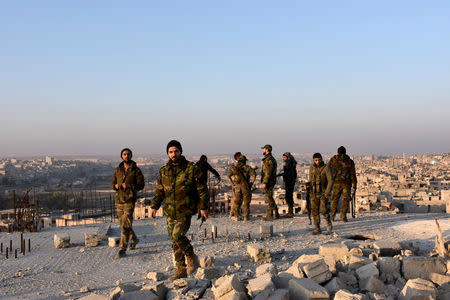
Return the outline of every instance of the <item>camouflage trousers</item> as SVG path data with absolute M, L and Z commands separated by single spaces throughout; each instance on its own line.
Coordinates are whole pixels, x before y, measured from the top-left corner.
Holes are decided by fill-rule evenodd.
M 128 242 L 136 242 L 136 236 L 134 232 L 132 227 L 134 207 L 134 203 L 123 203 L 125 204 L 116 203 L 117 214 L 119 222 L 121 229 L 121 237 L 119 246 L 122 251 L 127 249 Z
M 340 209 L 340 219 L 342 220 L 346 219 L 347 210 L 348 210 L 349 203 L 351 200 L 351 183 L 343 182 L 334 182 L 332 191 L 331 196 L 331 219 L 334 220 L 338 206 L 339 202 L 339 200 L 342 195 L 342 201 Z
M 313 217 L 314 223 L 316 226 L 320 226 L 320 217 L 319 213 L 321 213 L 326 221 L 328 222 L 330 220 L 329 209 L 329 203 L 328 198 L 326 198 L 319 194 L 320 195 L 311 195 L 310 200 L 311 198 L 311 212 Z
M 274 200 L 273 196 L 273 192 L 274 186 L 268 186 L 264 191 L 265 195 L 265 199 L 268 204 L 268 209 L 269 213 L 273 213 L 274 210 L 277 210 L 277 206 Z
M 235 185 L 234 188 L 234 197 L 232 205 L 232 210 L 231 215 L 238 216 L 240 216 L 240 209 L 243 203 L 243 208 L 244 216 L 247 217 L 249 216 L 250 212 L 251 192 L 246 184 L 241 184 L 243 185 Z
M 186 266 L 185 256 L 193 256 L 194 254 L 193 248 L 189 240 L 185 235 L 186 235 L 190 227 L 191 221 L 191 215 L 186 216 L 178 216 L 176 220 L 167 216 L 167 227 L 169 236 L 171 240 L 174 254 L 174 258 L 177 266 Z

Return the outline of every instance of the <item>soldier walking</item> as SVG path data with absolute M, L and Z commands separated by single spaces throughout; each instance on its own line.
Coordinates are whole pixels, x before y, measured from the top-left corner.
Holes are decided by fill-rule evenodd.
M 180 142 L 173 140 L 168 143 L 166 150 L 170 160 L 160 169 L 154 198 L 151 204 L 150 216 L 154 218 L 162 203 L 164 203 L 164 213 L 166 217 L 168 233 L 171 241 L 177 268 L 173 276 L 168 279 L 172 281 L 176 279 L 183 278 L 194 272 L 197 266 L 193 248 L 188 238 L 185 236 L 190 227 L 192 215 L 196 214 L 198 208 L 203 219 L 208 218 L 208 210 L 209 200 L 206 185 L 198 182 L 199 172 L 194 163 L 187 161 L 185 157 L 181 155 L 183 150 Z
M 116 206 L 117 214 L 121 229 L 121 237 L 117 259 L 125 256 L 128 243 L 129 241 L 129 249 L 134 250 L 138 241 L 132 227 L 134 209 L 137 198 L 137 191 L 144 189 L 144 178 L 141 171 L 132 159 L 132 151 L 128 148 L 126 148 L 121 151 L 121 158 L 123 160 L 115 170 L 112 181 L 112 187 L 116 192 L 115 202 Z
M 356 193 L 357 181 L 354 161 L 346 154 L 346 150 L 344 146 L 340 146 L 337 150 L 338 154 L 333 156 L 330 160 L 328 165 L 330 166 L 332 173 L 334 183 L 331 195 L 331 219 L 334 220 L 341 195 L 342 197 L 342 201 L 340 211 L 340 220 L 344 222 L 348 222 L 347 217 L 347 211 L 352 195 L 352 188 L 354 193 Z
M 328 198 L 330 194 L 333 183 L 333 181 L 329 167 L 324 163 L 320 153 L 315 153 L 313 156 L 313 163 L 310 168 L 309 173 L 309 181 L 311 185 L 311 192 L 310 196 L 311 204 L 311 209 L 313 217 L 315 229 L 311 234 L 316 235 L 321 233 L 320 224 L 320 214 L 321 212 L 327 223 L 327 234 L 331 233 L 332 229 L 332 224 L 330 219 Z
M 262 184 L 261 187 L 264 190 L 266 202 L 268 203 L 268 209 L 266 217 L 266 220 L 278 219 L 279 217 L 278 209 L 273 197 L 273 190 L 276 183 L 276 179 L 277 163 L 272 154 L 272 146 L 267 144 L 262 148 L 262 152 L 264 156 L 262 160 L 261 181 Z
M 211 172 L 216 177 L 219 182 L 221 181 L 221 178 L 218 172 L 208 163 L 206 155 L 201 155 L 199 161 L 195 164 L 199 171 L 199 179 L 198 179 L 201 184 L 207 185 L 208 177 L 208 172 Z
M 288 212 L 285 216 L 291 218 L 294 216 L 293 207 L 294 202 L 293 195 L 295 185 L 297 177 L 297 173 L 296 168 L 297 163 L 295 159 L 290 152 L 285 152 L 283 155 L 284 166 L 283 167 L 283 172 L 277 175 L 283 177 L 285 188 L 285 199 L 288 206 Z
M 246 164 L 247 159 L 244 155 L 240 155 L 237 162 L 230 170 L 227 176 L 228 179 L 233 188 L 234 194 L 234 203 L 233 201 L 231 216 L 236 218 L 238 221 L 241 217 L 240 210 L 243 202 L 244 206 L 244 213 L 243 220 L 246 221 L 249 219 L 250 210 L 251 194 L 251 188 L 255 181 L 256 177 L 256 173 L 251 167 Z

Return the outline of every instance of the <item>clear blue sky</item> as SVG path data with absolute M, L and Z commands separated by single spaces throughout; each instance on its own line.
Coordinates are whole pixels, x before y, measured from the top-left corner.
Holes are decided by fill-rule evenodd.
M 274 152 L 334 152 L 341 143 L 352 153 L 426 153 L 450 151 L 450 1 L 121 1 L 1 1 L 0 6 L 0 156 L 79 154 L 116 154 L 125 146 L 132 147 L 135 153 L 164 153 L 166 143 L 173 138 L 180 139 L 187 154 L 207 153 L 260 152 L 259 147 L 267 143 L 273 144 Z

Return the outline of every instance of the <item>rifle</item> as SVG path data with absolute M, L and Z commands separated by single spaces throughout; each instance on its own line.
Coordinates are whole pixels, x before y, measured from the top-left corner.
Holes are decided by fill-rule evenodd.
M 197 220 L 201 218 L 201 223 L 199 227 L 200 228 L 201 228 L 203 224 L 206 219 L 205 217 L 201 216 L 200 210 L 198 211 Z
M 353 218 L 356 218 L 356 192 L 354 191 L 352 192 L 351 203 L 351 214 Z

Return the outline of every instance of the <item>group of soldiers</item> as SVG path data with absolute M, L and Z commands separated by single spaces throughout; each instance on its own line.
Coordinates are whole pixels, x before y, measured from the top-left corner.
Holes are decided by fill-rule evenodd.
M 154 198 L 151 204 L 150 217 L 155 218 L 157 210 L 164 204 L 164 214 L 166 218 L 168 234 L 171 240 L 177 269 L 170 280 L 182 278 L 194 272 L 197 266 L 197 260 L 192 246 L 186 235 L 190 227 L 192 215 L 197 214 L 204 220 L 208 218 L 209 196 L 207 186 L 207 172 L 212 172 L 220 182 L 220 174 L 209 165 L 204 154 L 196 164 L 189 161 L 183 156 L 181 143 L 172 139 L 166 146 L 168 162 L 160 168 Z M 347 222 L 346 216 L 351 194 L 356 191 L 356 175 L 354 163 L 346 153 L 345 147 L 338 148 L 338 154 L 332 157 L 328 164 L 324 163 L 320 153 L 315 153 L 309 174 L 309 181 L 307 188 L 315 229 L 312 234 L 321 234 L 319 212 L 323 215 L 327 222 L 327 233 L 330 233 L 340 197 L 342 196 L 340 215 L 341 221 Z M 112 187 L 116 192 L 116 207 L 121 230 L 121 236 L 117 258 L 125 257 L 127 249 L 134 250 L 139 240 L 132 229 L 133 215 L 138 191 L 144 189 L 144 176 L 132 158 L 132 152 L 128 147 L 121 151 L 122 161 L 114 172 Z M 273 195 L 273 191 L 278 176 L 282 176 L 285 186 L 288 209 L 287 217 L 293 217 L 293 194 L 297 176 L 295 158 L 288 152 L 283 154 L 284 167 L 281 173 L 277 174 L 277 163 L 272 154 L 272 145 L 264 145 L 262 149 L 261 188 L 264 192 L 268 206 L 265 220 L 272 220 L 280 217 Z M 247 164 L 247 158 L 238 151 L 234 156 L 236 162 L 229 171 L 227 177 L 234 190 L 234 200 L 230 214 L 232 218 L 246 220 L 250 219 L 250 207 L 252 188 L 256 179 L 256 171 Z M 331 214 L 328 199 L 331 194 Z M 239 212 L 243 203 L 243 215 Z

